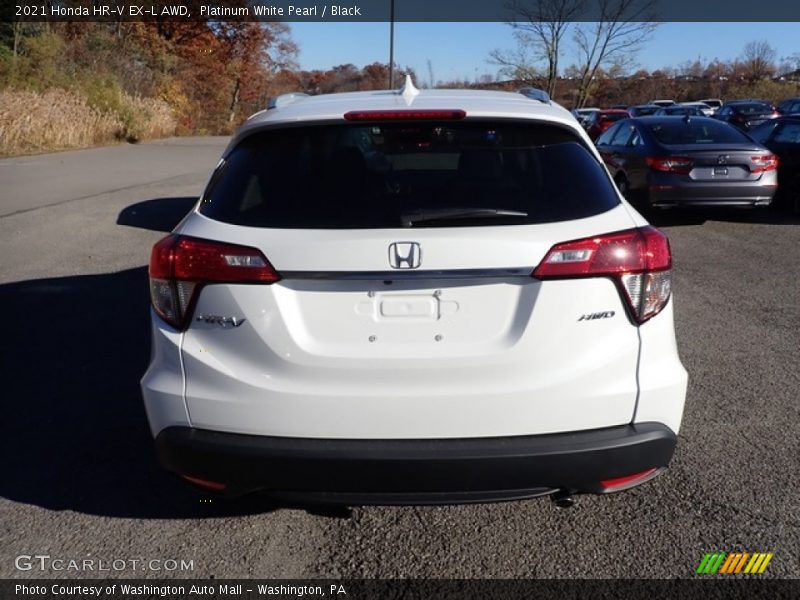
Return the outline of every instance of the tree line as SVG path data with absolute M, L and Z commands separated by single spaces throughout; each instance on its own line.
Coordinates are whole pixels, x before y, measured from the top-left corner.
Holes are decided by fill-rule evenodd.
M 800 69 L 800 52 L 778 61 L 776 49 L 766 40 L 754 40 L 745 44 L 739 57 L 728 61 L 690 61 L 678 66 L 659 69 L 651 73 L 643 69 L 636 69 L 636 56 L 658 27 L 657 14 L 657 0 L 594 0 L 600 21 L 589 23 L 573 22 L 587 8 L 588 0 L 509 0 L 510 25 L 516 45 L 512 50 L 496 49 L 490 53 L 489 62 L 498 67 L 502 76 L 525 85 L 540 87 L 569 106 L 582 107 L 589 103 L 600 104 L 611 100 L 624 101 L 628 99 L 614 96 L 625 84 L 608 84 L 609 79 L 621 80 L 629 77 L 634 81 L 657 81 L 644 88 L 663 88 L 664 92 L 655 91 L 656 95 L 682 93 L 682 88 L 694 88 L 693 93 L 719 97 L 757 91 L 780 95 L 783 87 L 764 83 L 767 79 Z M 568 48 L 577 61 L 562 69 L 563 57 Z M 684 82 L 705 82 L 709 85 L 689 86 L 663 83 L 676 80 Z
M 343 64 L 324 70 L 301 70 L 298 65 L 298 47 L 287 24 L 280 23 L 155 21 L 147 22 L 0 23 L 0 92 L 17 90 L 42 94 L 55 90 L 67 90 L 73 106 L 83 101 L 98 115 L 113 115 L 120 138 L 135 139 L 147 136 L 147 131 L 172 131 L 179 134 L 228 133 L 251 113 L 264 109 L 270 97 L 284 92 L 301 91 L 314 94 L 387 88 L 390 66 L 382 61 L 364 65 Z M 765 40 L 746 43 L 739 57 L 728 61 L 692 61 L 650 72 L 635 67 L 635 56 L 659 25 L 651 19 L 654 0 L 597 0 L 605 20 L 595 23 L 576 23 L 571 20 L 588 0 L 509 0 L 516 16 L 509 24 L 516 46 L 510 50 L 494 50 L 486 61 L 498 68 L 498 76 L 484 76 L 478 81 L 434 81 L 432 61 L 428 60 L 428 77 L 422 82 L 411 68 L 395 68 L 397 74 L 410 73 L 420 87 L 476 87 L 506 89 L 527 85 L 541 87 L 566 106 L 644 101 L 653 97 L 729 97 L 742 94 L 778 99 L 792 86 L 772 81 L 773 76 L 800 66 L 800 53 L 779 63 L 774 48 Z M 174 115 L 175 126 L 145 124 L 147 112 Z M 580 58 L 576 63 L 563 66 L 567 48 Z

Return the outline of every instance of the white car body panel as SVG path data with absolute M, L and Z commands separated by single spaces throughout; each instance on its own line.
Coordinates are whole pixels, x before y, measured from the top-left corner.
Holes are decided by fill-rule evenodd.
M 187 404 L 194 427 L 281 436 L 364 438 L 429 438 L 507 436 L 594 428 L 630 422 L 636 404 L 637 329 L 628 323 L 615 286 L 607 280 L 540 282 L 518 278 L 501 283 L 453 281 L 446 287 L 414 281 L 412 289 L 382 292 L 369 299 L 368 291 L 382 284 L 365 282 L 305 282 L 296 280 L 267 286 L 209 286 L 204 290 L 196 310 L 244 314 L 248 320 L 236 329 L 199 324 L 188 329 L 183 347 L 187 378 Z M 410 295 L 434 301 L 435 289 L 441 289 L 441 302 L 458 307 L 458 311 L 438 317 L 380 317 L 379 312 L 357 314 L 359 304 L 379 304 Z M 612 319 L 577 322 L 582 313 L 608 309 L 616 313 Z

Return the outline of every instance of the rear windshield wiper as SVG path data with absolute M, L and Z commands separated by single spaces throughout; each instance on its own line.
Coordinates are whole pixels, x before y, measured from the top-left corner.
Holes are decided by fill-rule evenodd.
M 418 209 L 401 215 L 402 227 L 411 227 L 415 223 L 426 221 L 456 219 L 491 217 L 504 217 L 508 216 L 517 217 L 528 217 L 528 212 L 505 209 L 457 207 L 453 208 L 432 208 Z

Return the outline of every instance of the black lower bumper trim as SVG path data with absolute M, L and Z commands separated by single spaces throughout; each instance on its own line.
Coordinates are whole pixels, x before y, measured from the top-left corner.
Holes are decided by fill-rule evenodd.
M 559 489 L 592 493 L 603 492 L 599 482 L 667 466 L 674 451 L 677 436 L 668 428 L 660 423 L 641 423 L 587 431 L 543 435 L 490 438 L 412 440 L 351 440 L 272 437 L 219 432 L 181 427 L 170 427 L 157 434 L 156 445 L 160 461 L 167 470 L 183 475 L 227 484 L 226 493 L 234 495 L 260 490 L 279 497 L 297 500 L 304 498 L 325 503 L 375 504 L 465 503 L 537 496 Z

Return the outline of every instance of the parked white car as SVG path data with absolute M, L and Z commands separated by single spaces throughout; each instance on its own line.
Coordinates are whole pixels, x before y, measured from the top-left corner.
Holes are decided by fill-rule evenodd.
M 688 380 L 676 350 L 671 297 L 671 254 L 666 236 L 649 225 L 619 194 L 591 141 L 566 109 L 517 94 L 485 91 L 417 90 L 408 80 L 402 90 L 285 97 L 247 121 L 232 139 L 198 204 L 173 232 L 154 246 L 150 264 L 153 352 L 141 389 L 162 466 L 203 489 L 231 495 L 260 490 L 282 500 L 338 504 L 449 503 L 502 500 L 551 494 L 561 504 L 570 504 L 572 493 L 613 493 L 647 481 L 667 467 L 675 448 Z
M 695 107 L 701 111 L 704 116 L 712 116 L 715 112 L 714 108 L 703 102 L 695 101 L 690 102 L 683 102 L 679 103 L 679 106 Z
M 698 101 L 708 106 L 713 110 L 712 114 L 716 114 L 716 112 L 720 109 L 724 102 L 720 99 L 709 98 L 707 99 L 702 99 Z

